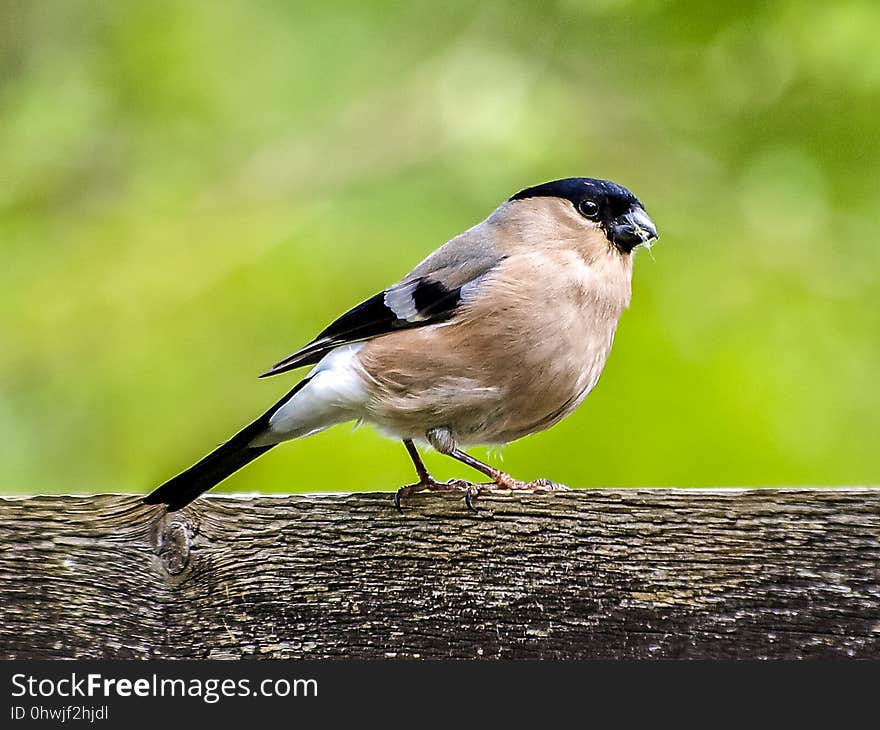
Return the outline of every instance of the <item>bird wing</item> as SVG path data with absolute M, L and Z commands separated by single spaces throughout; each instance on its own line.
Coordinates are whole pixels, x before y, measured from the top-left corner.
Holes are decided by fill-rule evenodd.
M 460 240 L 464 235 L 453 239 L 432 254 L 401 281 L 361 303 L 338 318 L 306 345 L 277 363 L 259 377 L 269 377 L 303 366 L 315 364 L 331 350 L 342 345 L 366 340 L 403 329 L 425 326 L 446 321 L 454 316 L 468 290 L 477 286 L 480 279 L 502 260 L 490 245 L 474 246 Z

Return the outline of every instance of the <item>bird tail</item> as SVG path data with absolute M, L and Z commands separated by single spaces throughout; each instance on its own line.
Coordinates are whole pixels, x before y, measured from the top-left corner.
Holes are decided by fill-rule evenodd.
M 270 417 L 308 382 L 306 378 L 261 416 L 194 465 L 158 487 L 143 500 L 148 504 L 165 504 L 169 512 L 177 511 L 184 507 L 250 462 L 272 448 L 276 444 L 252 446 L 253 440 L 268 429 Z

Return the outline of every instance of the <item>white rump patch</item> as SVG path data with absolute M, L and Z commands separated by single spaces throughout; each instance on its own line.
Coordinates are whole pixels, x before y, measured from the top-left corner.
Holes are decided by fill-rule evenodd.
M 364 343 L 355 343 L 336 348 L 323 357 L 306 378 L 307 383 L 269 418 L 269 429 L 251 442 L 251 446 L 264 446 L 313 434 L 339 423 L 361 418 L 367 397 L 364 383 L 355 356 Z

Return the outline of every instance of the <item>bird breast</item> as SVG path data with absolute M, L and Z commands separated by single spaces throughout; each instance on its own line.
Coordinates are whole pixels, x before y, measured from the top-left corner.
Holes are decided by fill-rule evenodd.
M 578 252 L 567 250 L 533 250 L 508 257 L 469 292 L 458 314 L 448 322 L 390 334 L 365 343 L 356 356 L 369 394 L 365 419 L 396 438 L 423 438 L 429 429 L 447 426 L 461 444 L 505 443 L 552 426 L 574 410 L 596 384 L 607 359 L 619 317 L 630 301 L 631 259 L 612 254 L 587 263 Z

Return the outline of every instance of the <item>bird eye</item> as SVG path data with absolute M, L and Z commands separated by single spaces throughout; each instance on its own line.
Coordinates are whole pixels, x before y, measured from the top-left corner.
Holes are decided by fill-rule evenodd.
M 595 219 L 599 212 L 599 206 L 595 201 L 588 199 L 583 199 L 578 205 L 579 210 L 582 215 L 590 219 Z

